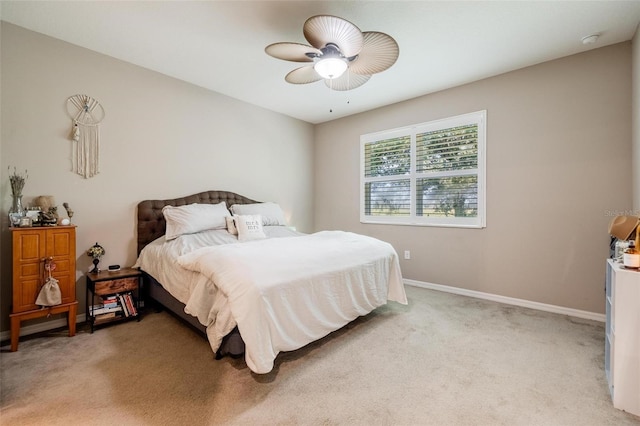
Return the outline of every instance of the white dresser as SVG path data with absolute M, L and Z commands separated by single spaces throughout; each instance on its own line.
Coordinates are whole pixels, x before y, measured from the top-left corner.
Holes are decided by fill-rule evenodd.
M 614 407 L 636 415 L 640 415 L 640 272 L 626 269 L 620 264 L 610 259 L 607 261 L 606 284 L 606 321 L 605 356 L 605 371 Z

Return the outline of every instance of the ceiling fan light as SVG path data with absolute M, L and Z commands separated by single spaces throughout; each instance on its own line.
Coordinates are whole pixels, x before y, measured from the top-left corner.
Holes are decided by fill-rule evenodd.
M 329 57 L 320 60 L 314 64 L 314 69 L 319 75 L 325 79 L 334 79 L 339 77 L 347 70 L 348 66 L 346 60 L 340 58 L 334 57 Z

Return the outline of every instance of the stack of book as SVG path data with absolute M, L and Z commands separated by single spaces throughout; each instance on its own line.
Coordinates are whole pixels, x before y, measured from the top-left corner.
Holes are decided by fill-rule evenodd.
M 122 315 L 122 307 L 115 300 L 115 304 L 110 298 L 104 298 L 102 304 L 94 305 L 92 306 L 90 311 L 94 319 L 94 323 L 97 324 L 110 321 L 111 320 Z
M 129 291 L 128 293 L 111 295 L 102 297 L 102 302 L 103 303 L 91 306 L 90 312 L 94 319 L 94 324 L 99 324 L 116 319 L 138 315 L 135 303 L 132 295 Z
M 134 316 L 138 315 L 138 313 L 131 292 L 122 294 L 116 295 L 118 297 L 120 305 L 122 308 L 125 317 Z

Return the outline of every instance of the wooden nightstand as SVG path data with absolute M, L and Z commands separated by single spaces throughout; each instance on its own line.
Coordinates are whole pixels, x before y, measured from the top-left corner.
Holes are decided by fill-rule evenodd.
M 131 268 L 125 268 L 117 271 L 101 271 L 97 273 L 87 273 L 86 278 L 86 321 L 90 324 L 92 334 L 95 326 L 133 319 L 140 320 L 140 282 L 142 274 L 139 270 Z

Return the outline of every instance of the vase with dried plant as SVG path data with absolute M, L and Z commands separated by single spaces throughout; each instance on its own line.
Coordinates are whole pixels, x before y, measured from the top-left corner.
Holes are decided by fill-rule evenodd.
M 27 170 L 25 170 L 24 175 L 17 172 L 15 166 L 12 174 L 9 166 L 9 176 L 12 194 L 12 205 L 9 211 L 9 218 L 11 226 L 18 226 L 22 217 L 26 216 L 26 210 L 22 204 L 23 189 L 28 176 Z

